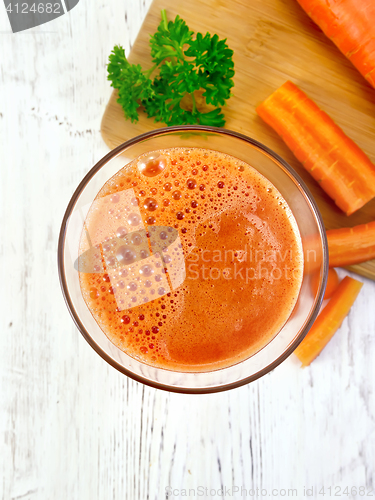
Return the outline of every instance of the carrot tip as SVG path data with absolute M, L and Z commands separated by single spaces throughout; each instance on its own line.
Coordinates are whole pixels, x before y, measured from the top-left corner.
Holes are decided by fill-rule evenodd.
M 340 327 L 343 321 L 349 312 L 359 293 L 364 284 L 353 278 L 346 276 L 337 287 L 328 303 L 318 316 L 310 330 L 304 339 L 294 352 L 304 367 L 308 366 L 321 352 L 326 345 Z

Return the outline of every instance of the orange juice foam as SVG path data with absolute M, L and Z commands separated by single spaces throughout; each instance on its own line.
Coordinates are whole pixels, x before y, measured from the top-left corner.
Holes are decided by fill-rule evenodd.
M 302 281 L 303 267 L 302 245 L 296 222 L 286 202 L 274 186 L 250 165 L 231 156 L 211 150 L 174 148 L 162 150 L 139 157 L 123 168 L 103 186 L 88 213 L 80 245 L 80 281 L 83 297 L 95 320 L 111 342 L 129 355 L 145 363 L 169 370 L 197 372 L 228 367 L 249 357 L 270 342 L 287 321 L 296 303 Z

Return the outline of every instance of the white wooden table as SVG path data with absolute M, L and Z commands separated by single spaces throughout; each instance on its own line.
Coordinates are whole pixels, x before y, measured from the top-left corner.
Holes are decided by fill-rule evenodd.
M 63 302 L 57 275 L 56 255 L 58 234 L 65 207 L 81 178 L 108 151 L 99 134 L 100 120 L 111 91 L 106 78 L 105 63 L 114 43 L 122 43 L 128 52 L 149 5 L 149 0 L 83 0 L 68 14 L 43 26 L 13 35 L 1 1 L 0 10 L 1 238 L 0 245 L 1 287 L 0 342 L 1 391 L 0 498 L 6 500 L 130 500 L 167 498 L 167 486 L 172 488 L 169 498 L 260 498 L 264 496 L 306 498 L 363 498 L 362 494 L 345 494 L 345 486 L 375 491 L 375 283 L 366 280 L 361 295 L 338 334 L 311 367 L 302 371 L 293 356 L 269 375 L 249 385 L 230 392 L 204 396 L 189 396 L 165 393 L 141 385 L 116 372 L 95 353 L 77 331 Z M 318 494 L 324 486 L 325 496 Z

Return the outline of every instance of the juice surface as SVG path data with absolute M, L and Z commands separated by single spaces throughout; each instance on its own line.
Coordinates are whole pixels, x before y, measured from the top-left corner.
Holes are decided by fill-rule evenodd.
M 294 308 L 300 289 L 303 271 L 302 245 L 296 222 L 285 200 L 270 182 L 249 165 L 231 156 L 204 149 L 176 149 L 162 150 L 139 157 L 121 170 L 103 186 L 88 213 L 80 245 L 80 281 L 83 297 L 97 323 L 114 344 L 131 356 L 151 365 L 178 371 L 206 371 L 230 366 L 249 357 L 263 347 L 279 332 Z

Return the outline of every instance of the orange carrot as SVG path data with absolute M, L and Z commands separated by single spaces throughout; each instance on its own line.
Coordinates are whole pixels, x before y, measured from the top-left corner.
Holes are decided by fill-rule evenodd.
M 310 330 L 304 339 L 294 352 L 302 363 L 303 367 L 308 366 L 320 353 L 341 325 L 358 295 L 363 285 L 364 284 L 348 276 L 346 276 L 341 282 L 339 286 L 326 306 L 320 313 Z
M 329 263 L 330 267 L 341 267 L 360 263 L 375 258 L 375 221 L 365 224 L 358 225 L 351 228 L 344 228 L 328 230 L 327 235 L 329 251 Z
M 349 138 L 342 131 L 325 112 L 324 112 L 295 85 L 289 80 L 255 109 L 261 118 L 278 133 L 304 167 L 320 184 L 324 190 L 348 216 L 360 208 L 375 196 L 375 167 L 361 149 Z
M 375 86 L 375 4 L 374 0 L 297 0 L 301 6 L 309 16 L 322 30 L 326 35 L 352 63 L 374 88 Z
M 326 288 L 324 296 L 324 300 L 331 298 L 333 294 L 339 286 L 340 281 L 337 273 L 334 268 L 330 268 L 328 272 Z M 320 273 L 317 272 L 312 276 L 311 287 L 313 294 L 316 295 L 318 288 Z

